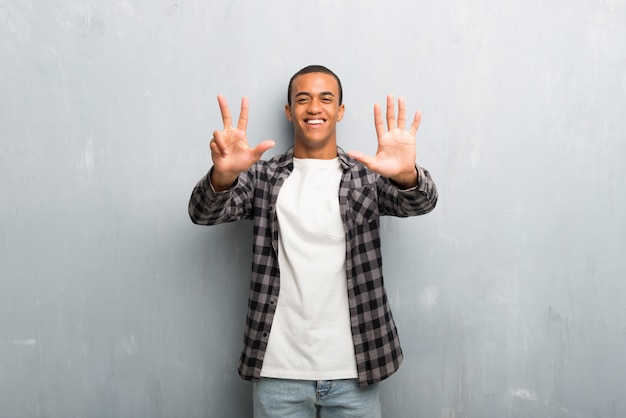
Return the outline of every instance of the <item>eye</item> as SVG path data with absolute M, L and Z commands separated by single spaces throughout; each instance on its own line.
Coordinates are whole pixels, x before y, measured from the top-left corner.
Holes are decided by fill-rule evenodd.
M 310 100 L 310 98 L 303 96 L 297 99 L 297 103 L 302 104 L 308 103 Z

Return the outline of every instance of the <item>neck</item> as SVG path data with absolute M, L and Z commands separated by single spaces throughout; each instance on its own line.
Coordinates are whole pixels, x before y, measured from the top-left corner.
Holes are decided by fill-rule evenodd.
M 314 147 L 306 146 L 300 141 L 294 141 L 294 150 L 293 157 L 301 159 L 335 159 L 338 155 L 336 141 L 330 141 L 322 146 L 318 147 Z

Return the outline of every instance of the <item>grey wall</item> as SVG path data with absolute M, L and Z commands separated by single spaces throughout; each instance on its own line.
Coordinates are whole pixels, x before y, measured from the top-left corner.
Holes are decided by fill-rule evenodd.
M 293 72 L 310 63 L 327 64 L 343 78 L 347 113 L 338 130 L 343 148 L 375 151 L 372 105 L 390 92 L 407 97 L 408 108 L 423 110 L 423 123 L 418 134 L 418 161 L 432 172 L 440 191 L 439 207 L 427 217 L 383 221 L 386 281 L 406 357 L 400 371 L 383 385 L 384 417 L 494 418 L 531 417 L 625 417 L 626 372 L 626 237 L 626 2 L 622 0 L 539 1 L 447 0 L 437 2 L 341 0 L 290 1 L 96 0 L 0 0 L 0 417 L 249 417 L 251 386 L 236 375 L 247 297 L 251 224 L 245 223 L 206 228 L 191 225 L 185 209 L 192 186 L 209 168 L 208 138 L 222 125 L 215 96 L 222 92 L 236 108 L 242 94 L 251 98 L 250 140 L 277 139 L 276 153 L 290 145 L 290 131 L 283 115 L 287 81 Z

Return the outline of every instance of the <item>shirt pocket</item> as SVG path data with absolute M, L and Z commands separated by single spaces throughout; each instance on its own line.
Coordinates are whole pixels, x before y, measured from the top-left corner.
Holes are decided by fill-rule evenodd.
M 352 218 L 354 221 L 355 225 L 362 225 L 376 220 L 380 217 L 378 206 L 377 194 L 375 185 L 367 185 L 362 187 L 351 190 L 348 196 L 348 203 Z
M 344 225 L 342 219 L 339 203 L 337 198 L 333 198 L 326 201 L 324 207 L 326 219 L 326 232 L 327 236 L 333 239 L 338 240 L 343 240 L 345 237 Z

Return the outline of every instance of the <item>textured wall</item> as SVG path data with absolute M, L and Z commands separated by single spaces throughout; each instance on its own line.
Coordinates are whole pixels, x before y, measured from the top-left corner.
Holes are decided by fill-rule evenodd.
M 339 142 L 345 149 L 376 150 L 371 106 L 390 92 L 407 97 L 408 108 L 423 110 L 423 122 L 418 135 L 418 161 L 431 171 L 440 191 L 439 207 L 427 217 L 383 221 L 386 282 L 407 360 L 398 373 L 384 384 L 384 417 L 467 418 L 625 417 L 626 285 L 626 119 L 626 2 L 622 0 L 543 1 L 446 0 L 437 2 L 342 0 L 289 1 L 97 0 L 0 0 L 0 417 L 249 417 L 251 386 L 236 375 L 247 296 L 252 225 L 244 223 L 205 228 L 190 224 L 185 208 L 193 185 L 209 168 L 208 138 L 222 124 L 215 96 L 222 92 L 236 106 L 241 95 L 250 96 L 249 140 L 276 139 L 276 153 L 290 145 L 290 130 L 283 113 L 288 78 L 298 69 L 313 62 L 328 65 L 342 77 L 347 113 L 339 128 Z

